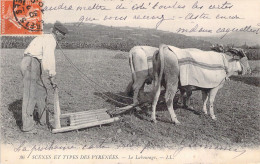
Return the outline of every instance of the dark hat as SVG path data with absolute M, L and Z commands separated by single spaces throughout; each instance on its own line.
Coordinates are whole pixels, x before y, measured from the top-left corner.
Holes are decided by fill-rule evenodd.
M 56 21 L 54 25 L 54 28 L 63 33 L 66 34 L 68 33 L 68 29 L 65 27 L 64 27 L 62 23 L 58 21 Z

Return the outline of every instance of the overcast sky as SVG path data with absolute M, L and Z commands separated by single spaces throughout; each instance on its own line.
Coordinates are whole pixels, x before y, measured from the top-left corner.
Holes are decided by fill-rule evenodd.
M 78 22 L 92 23 L 113 26 L 128 26 L 133 27 L 156 28 L 160 30 L 183 33 L 187 35 L 217 35 L 216 30 L 227 30 L 227 28 L 243 28 L 246 26 L 250 26 L 256 31 L 260 26 L 260 0 L 212 0 L 214 1 L 206 0 L 149 0 L 142 1 L 138 0 L 54 0 L 45 0 L 44 5 L 46 10 L 44 14 L 44 21 L 47 23 L 51 22 L 52 23 L 57 20 L 63 22 Z M 81 10 L 77 7 L 93 7 L 94 4 L 99 5 L 99 9 L 96 8 L 91 10 Z M 120 4 L 127 9 L 114 9 Z M 113 20 L 114 18 L 104 20 L 105 17 L 109 18 L 112 17 L 117 17 L 122 20 Z M 227 18 L 225 19 L 216 19 L 218 14 Z M 69 8 L 70 4 L 73 10 L 64 10 Z M 203 27 L 204 32 L 197 32 Z M 195 28 L 195 31 L 189 33 L 189 31 Z M 163 9 L 161 6 L 168 7 L 168 9 Z M 191 8 L 197 5 L 197 9 L 193 9 Z M 51 10 L 51 7 L 56 8 L 56 10 Z M 62 9 L 58 9 L 59 6 L 62 5 Z M 229 19 L 230 16 L 237 19 Z M 134 19 L 138 17 L 144 19 Z M 140 6 L 145 9 L 138 8 Z M 216 9 L 209 9 L 210 7 Z M 197 18 L 196 16 L 202 16 Z

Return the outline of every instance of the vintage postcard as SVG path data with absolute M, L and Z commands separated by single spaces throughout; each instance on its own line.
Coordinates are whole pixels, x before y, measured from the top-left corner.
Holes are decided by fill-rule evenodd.
M 1 53 L 0 57 L 1 95 L 1 164 L 56 163 L 145 163 L 260 163 L 260 103 L 260 0 L 221 0 L 217 1 L 205 0 L 116 0 L 1 0 Z

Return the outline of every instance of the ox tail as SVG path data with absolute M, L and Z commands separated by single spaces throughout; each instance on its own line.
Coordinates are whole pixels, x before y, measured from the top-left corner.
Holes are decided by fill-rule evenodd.
M 162 44 L 161 44 L 159 48 L 159 53 L 155 54 L 153 57 L 153 69 L 154 81 L 153 96 L 152 109 L 152 119 L 155 123 L 156 121 L 156 115 L 155 115 L 157 103 L 159 99 L 161 88 L 162 79 L 164 70 L 164 52 L 163 52 L 166 45 Z
M 133 48 L 132 48 L 129 53 L 129 63 L 131 71 L 132 76 L 132 80 L 131 80 L 126 89 L 126 92 L 128 96 L 133 96 L 133 85 L 136 80 L 136 76 L 133 63 L 133 52 L 134 54 L 133 50 L 134 52 Z
M 160 70 L 158 79 L 159 81 L 159 85 L 161 85 L 162 78 L 164 70 L 164 61 L 165 63 L 164 58 L 164 51 L 163 53 L 164 48 L 168 47 L 164 44 L 161 44 L 159 47 L 159 56 L 158 56 L 160 60 Z
M 161 46 L 160 44 L 159 51 L 156 52 L 153 56 L 153 76 L 154 82 L 153 80 L 154 86 L 154 91 L 153 89 L 154 95 L 156 97 L 153 98 L 157 99 L 158 98 L 154 98 L 157 97 L 158 97 L 160 93 L 160 89 L 162 81 L 162 78 L 164 70 L 164 55 L 163 48 L 164 48 L 167 46 L 163 44 Z

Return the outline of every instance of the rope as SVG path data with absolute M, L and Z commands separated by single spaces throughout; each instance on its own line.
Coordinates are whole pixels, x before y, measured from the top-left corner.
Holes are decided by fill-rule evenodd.
M 92 86 L 93 86 L 93 88 L 97 89 L 100 94 L 101 94 L 108 99 L 119 104 L 124 105 L 128 105 L 130 104 L 123 103 L 116 100 L 112 98 L 101 92 L 100 91 L 99 89 L 95 88 L 93 84 L 92 83 L 96 84 L 98 86 L 104 90 L 105 91 L 109 91 L 103 88 L 103 87 L 99 85 L 94 81 L 92 80 L 88 77 L 82 72 L 81 71 L 71 60 L 67 57 L 58 43 L 57 43 L 62 53 L 65 58 L 73 67 L 76 71 L 82 78 L 83 80 Z M 127 99 L 131 99 L 133 98 L 122 96 L 123 95 L 113 94 L 118 96 L 120 97 L 129 98 Z M 90 82 L 86 80 L 86 78 L 92 82 L 91 84 Z
M 107 92 L 110 91 L 106 89 L 102 86 L 97 83 L 93 80 L 83 73 L 82 74 L 82 70 L 81 72 L 79 68 L 77 68 L 77 67 L 65 54 L 59 44 L 57 43 L 59 47 L 62 52 L 63 56 L 71 63 L 69 64 L 72 64 L 74 68 L 78 71 L 89 80 L 99 87 L 103 89 L 103 90 Z M 131 99 L 131 100 L 134 98 L 130 97 L 121 95 L 114 93 L 113 94 L 119 97 L 126 98 L 127 99 Z M 112 90 L 111 87 L 110 89 Z M 103 80 L 105 80 L 104 78 Z

